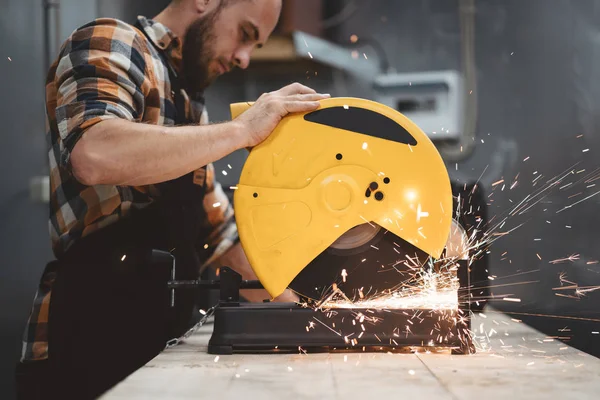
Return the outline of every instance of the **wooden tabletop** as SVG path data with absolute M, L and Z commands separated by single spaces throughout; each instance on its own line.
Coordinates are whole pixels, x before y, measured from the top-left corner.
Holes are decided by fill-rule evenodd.
M 381 399 L 385 398 L 428 399 L 510 399 L 600 399 L 600 359 L 579 351 L 495 310 L 486 310 L 482 315 L 476 314 L 473 320 L 478 352 L 472 356 L 451 355 L 447 350 L 436 353 L 354 353 L 242 354 L 217 357 L 206 352 L 212 328 L 211 324 L 206 325 L 180 345 L 166 350 L 106 394 L 103 399 L 192 399 L 202 398 L 231 399 Z

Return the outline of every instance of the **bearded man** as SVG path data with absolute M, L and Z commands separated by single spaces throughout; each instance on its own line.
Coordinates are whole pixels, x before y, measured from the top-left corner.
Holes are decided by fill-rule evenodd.
M 167 286 L 172 256 L 176 259 L 178 279 L 196 279 L 206 266 L 226 265 L 241 273 L 244 279 L 256 279 L 239 243 L 232 206 L 216 179 L 212 163 L 239 149 L 250 148 L 264 141 L 287 113 L 313 111 L 326 96 L 297 83 L 263 95 L 248 110 L 233 121 L 209 125 L 202 92 L 217 78 L 235 68 L 248 68 L 252 51 L 264 44 L 276 26 L 281 9 L 281 0 L 174 0 L 154 19 L 139 17 L 134 25 L 105 17 L 80 27 L 65 41 L 47 76 L 46 101 L 49 130 L 47 137 L 51 188 L 49 226 L 55 258 L 44 270 L 25 331 L 22 356 L 17 369 L 18 398 L 95 398 L 157 355 L 169 340 L 182 334 L 193 324 L 194 297 L 188 293 L 177 297 L 175 307 L 170 307 Z M 249 301 L 260 301 L 269 296 L 264 291 L 243 293 Z M 288 291 L 276 300 L 293 301 L 295 296 Z

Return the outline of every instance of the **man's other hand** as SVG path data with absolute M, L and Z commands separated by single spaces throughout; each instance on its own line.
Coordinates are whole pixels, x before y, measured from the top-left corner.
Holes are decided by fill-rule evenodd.
M 248 302 L 255 303 L 262 303 L 264 300 L 272 298 L 265 289 L 240 289 L 240 295 L 244 297 Z M 281 303 L 286 302 L 290 302 L 292 303 L 299 302 L 299 298 L 294 292 L 287 288 L 281 295 L 272 300 L 272 302 L 277 302 Z
M 282 294 L 273 300 L 275 302 L 299 302 L 299 298 L 294 292 L 289 289 L 286 289 Z
M 257 280 L 258 278 L 252 269 L 250 264 L 240 243 L 237 243 L 217 259 L 212 265 L 213 268 L 227 266 L 241 275 L 243 280 Z M 259 303 L 266 299 L 271 299 L 271 295 L 264 289 L 241 289 L 240 293 L 247 301 Z M 278 302 L 296 302 L 300 300 L 295 293 L 288 289 L 271 301 Z

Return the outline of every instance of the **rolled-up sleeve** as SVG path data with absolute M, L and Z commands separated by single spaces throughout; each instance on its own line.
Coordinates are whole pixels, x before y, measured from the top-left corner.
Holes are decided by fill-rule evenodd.
M 70 170 L 70 153 L 85 131 L 100 121 L 113 118 L 119 118 L 131 121 L 140 121 L 143 114 L 145 94 L 144 90 L 148 87 L 145 56 L 147 48 L 139 33 L 132 27 L 122 22 L 111 19 L 101 19 L 82 27 L 73 33 L 64 45 L 59 59 L 56 65 L 56 93 L 48 93 L 48 99 L 56 98 L 55 116 L 60 138 L 63 143 L 61 154 L 61 166 Z

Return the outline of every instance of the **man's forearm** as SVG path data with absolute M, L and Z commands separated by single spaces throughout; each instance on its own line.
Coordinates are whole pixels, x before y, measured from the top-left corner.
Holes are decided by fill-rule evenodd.
M 137 186 L 157 183 L 177 178 L 212 162 L 216 161 L 246 145 L 246 139 L 240 126 L 236 122 L 199 126 L 166 127 L 114 119 L 100 122 L 88 129 L 75 146 L 71 155 L 71 160 L 74 176 L 85 185 L 95 185 L 99 184 Z

